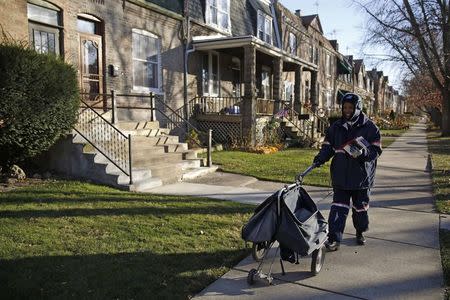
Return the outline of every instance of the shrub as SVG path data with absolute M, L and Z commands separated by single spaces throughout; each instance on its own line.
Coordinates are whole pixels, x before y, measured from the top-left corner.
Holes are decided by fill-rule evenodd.
M 76 71 L 72 66 L 67 64 L 60 58 L 53 55 L 39 54 L 23 45 L 9 41 L 2 41 L 0 47 L 0 166 L 8 166 L 34 156 L 46 150 L 57 141 L 61 135 L 68 132 L 75 125 L 79 104 L 79 94 Z

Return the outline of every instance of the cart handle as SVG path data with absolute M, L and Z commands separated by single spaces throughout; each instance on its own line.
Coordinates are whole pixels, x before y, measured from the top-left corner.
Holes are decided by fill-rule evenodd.
M 309 173 L 315 168 L 318 166 L 316 163 L 313 163 L 312 165 L 307 168 L 304 172 L 297 174 L 295 178 L 296 184 L 302 184 L 303 182 L 304 177 Z

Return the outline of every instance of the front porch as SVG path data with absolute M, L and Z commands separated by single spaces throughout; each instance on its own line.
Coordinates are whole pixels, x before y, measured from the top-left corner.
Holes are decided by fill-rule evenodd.
M 251 36 L 244 37 L 195 39 L 192 45 L 197 55 L 206 55 L 212 53 L 219 58 L 217 77 L 220 78 L 220 83 L 209 81 L 202 76 L 213 69 L 205 70 L 204 64 L 201 78 L 196 79 L 202 81 L 202 91 L 198 91 L 204 96 L 195 95 L 188 103 L 188 117 L 196 121 L 200 129 L 212 128 L 215 139 L 226 143 L 236 139 L 246 140 L 248 144 L 255 145 L 259 143 L 257 139 L 257 128 L 263 120 L 269 120 L 278 114 L 284 116 L 283 111 L 291 111 L 298 115 L 305 113 L 304 104 L 308 103 L 313 109 L 307 113 L 312 113 L 317 107 L 317 66 L 293 56 L 278 49 Z M 220 86 L 218 95 L 210 95 L 211 86 Z M 228 77 L 230 67 L 237 71 Z M 232 62 L 231 66 L 226 66 L 227 62 Z M 209 88 L 205 94 L 205 87 Z M 233 87 L 227 90 L 227 86 Z

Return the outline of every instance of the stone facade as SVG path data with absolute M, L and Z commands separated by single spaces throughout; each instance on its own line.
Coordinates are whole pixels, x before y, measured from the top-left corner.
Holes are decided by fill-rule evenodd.
M 381 109 L 385 108 L 384 94 L 389 92 L 385 79 L 376 72 L 368 78 L 364 68 L 360 72 L 361 78 L 351 78 L 349 82 L 339 81 L 338 63 L 342 56 L 335 45 L 324 36 L 318 15 L 301 16 L 300 11 L 294 13 L 285 8 L 279 1 L 242 0 L 229 2 L 229 26 L 226 30 L 208 21 L 205 0 L 180 1 L 142 0 L 82 0 L 78 1 L 60 0 L 45 1 L 41 0 L 2 0 L 0 12 L 0 23 L 4 31 L 17 39 L 29 41 L 29 25 L 37 22 L 30 21 L 27 12 L 27 3 L 43 6 L 50 5 L 59 11 L 60 22 L 55 29 L 59 31 L 61 56 L 79 69 L 81 81 L 80 43 L 82 36 L 77 27 L 77 19 L 95 20 L 98 27 L 96 35 L 101 44 L 101 92 L 108 93 L 112 90 L 122 94 L 138 93 L 148 94 L 149 90 L 136 89 L 133 82 L 133 32 L 143 32 L 157 38 L 159 42 L 158 73 L 159 87 L 151 90 L 174 110 L 180 109 L 198 96 L 231 97 L 242 97 L 243 105 L 241 110 L 243 131 L 254 142 L 258 106 L 256 102 L 259 97 L 274 102 L 272 114 L 278 111 L 283 100 L 287 101 L 297 112 L 302 113 L 320 110 L 328 114 L 339 107 L 339 90 L 344 86 L 346 91 L 365 92 L 369 98 L 373 90 L 376 105 Z M 272 22 L 270 40 L 261 37 L 258 31 L 258 20 L 261 15 Z M 139 105 L 139 101 L 134 98 L 119 97 L 118 101 L 129 106 Z M 123 113 L 120 117 L 128 119 L 147 119 L 148 115 Z M 218 85 L 216 90 L 205 90 L 205 75 L 211 85 L 213 76 Z M 187 61 L 186 87 L 184 83 L 185 57 Z M 362 81 L 362 86 L 354 87 Z

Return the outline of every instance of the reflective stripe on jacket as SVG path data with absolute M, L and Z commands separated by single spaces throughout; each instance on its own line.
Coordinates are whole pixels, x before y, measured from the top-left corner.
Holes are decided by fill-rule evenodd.
M 365 114 L 361 113 L 357 121 L 351 127 L 342 119 L 335 121 L 326 132 L 325 140 L 318 155 L 319 159 L 323 162 L 328 161 L 332 156 L 333 158 L 330 169 L 331 173 L 333 187 L 348 190 L 354 190 L 371 188 L 374 182 L 377 159 L 382 152 L 381 145 L 381 138 L 379 129 Z M 364 137 L 369 144 L 367 155 L 357 158 L 353 158 L 342 149 L 344 144 L 360 136 Z

